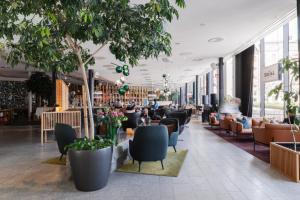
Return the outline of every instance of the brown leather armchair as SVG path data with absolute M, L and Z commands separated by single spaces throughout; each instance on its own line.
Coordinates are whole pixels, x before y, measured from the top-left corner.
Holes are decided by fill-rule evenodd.
M 287 124 L 271 124 L 267 123 L 269 124 L 265 124 L 265 127 L 254 127 L 252 128 L 254 140 L 254 151 L 255 149 L 255 145 L 259 143 L 259 144 L 270 145 L 270 142 L 292 142 L 293 140 L 292 134 L 291 131 L 291 125 Z M 296 134 L 296 141 L 299 142 L 300 142 L 300 132 Z
M 231 130 L 231 123 L 233 120 L 234 119 L 230 116 L 226 116 L 224 119 L 220 119 L 220 128 L 225 130 L 226 132 L 230 132 Z
M 231 121 L 230 125 L 231 127 L 231 131 L 238 137 L 243 136 L 241 137 L 246 136 L 251 136 L 252 138 L 252 128 L 248 128 L 247 129 L 243 127 L 243 124 L 237 121 L 233 121 L 235 120 Z M 249 124 L 250 126 L 251 127 L 251 123 Z

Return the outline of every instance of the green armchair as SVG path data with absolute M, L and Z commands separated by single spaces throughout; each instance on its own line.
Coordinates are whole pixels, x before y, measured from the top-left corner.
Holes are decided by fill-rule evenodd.
M 158 125 L 160 126 L 141 126 L 136 129 L 135 134 L 133 140 L 129 140 L 129 151 L 134 163 L 135 160 L 137 160 L 139 164 L 139 171 L 140 173 L 141 164 L 142 162 L 153 161 L 161 161 L 162 169 L 164 169 L 163 160 L 166 158 L 168 145 L 168 132 L 167 127 L 163 125 Z
M 165 118 L 161 120 L 159 124 L 162 125 L 166 125 L 168 130 L 169 136 L 168 146 L 172 146 L 175 152 L 176 152 L 176 147 L 178 139 L 179 133 L 179 123 L 177 119 L 175 118 Z

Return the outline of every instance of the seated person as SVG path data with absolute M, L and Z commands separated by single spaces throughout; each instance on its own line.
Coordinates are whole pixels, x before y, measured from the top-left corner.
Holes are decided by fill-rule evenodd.
M 126 111 L 124 112 L 128 113 L 132 113 L 136 112 L 135 108 L 135 104 L 133 103 L 131 104 L 130 104 L 126 107 Z
M 114 103 L 114 107 L 117 108 L 122 108 L 123 107 L 123 103 L 119 100 L 121 99 L 117 99 Z

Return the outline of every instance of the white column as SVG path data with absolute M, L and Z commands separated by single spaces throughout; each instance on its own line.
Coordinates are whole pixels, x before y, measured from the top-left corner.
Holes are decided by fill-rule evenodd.
M 260 115 L 261 117 L 265 116 L 265 84 L 263 80 L 263 70 L 265 66 L 265 43 L 263 38 L 261 41 L 260 39 Z

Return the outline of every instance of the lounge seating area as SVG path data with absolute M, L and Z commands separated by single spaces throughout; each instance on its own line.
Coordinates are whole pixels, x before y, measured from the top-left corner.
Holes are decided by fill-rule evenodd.
M 40 0 L 0 0 L 0 200 L 78 200 L 280 200 L 300 200 L 300 11 L 300 0 L 230 0 L 226 1 L 184 0 L 62 0 L 58 1 Z

